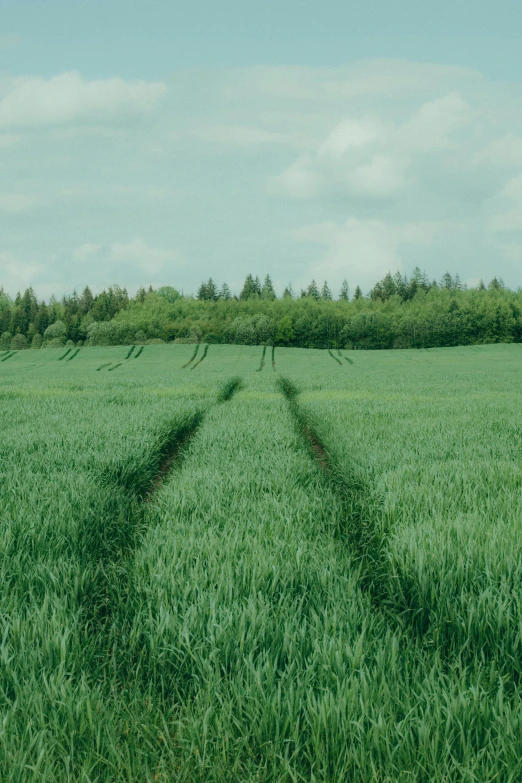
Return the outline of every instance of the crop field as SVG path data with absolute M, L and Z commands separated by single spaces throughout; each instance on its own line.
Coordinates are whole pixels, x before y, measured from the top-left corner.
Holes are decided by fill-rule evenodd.
M 508 782 L 522 780 L 522 346 L 515 345 L 377 352 L 210 345 L 149 345 L 124 347 L 7 351 L 0 356 L 0 780 L 23 783 L 179 781 L 189 783 Z

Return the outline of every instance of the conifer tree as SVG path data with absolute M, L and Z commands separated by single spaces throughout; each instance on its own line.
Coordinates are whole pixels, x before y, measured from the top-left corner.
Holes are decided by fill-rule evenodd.
M 240 300 L 247 300 L 255 296 L 255 284 L 252 275 L 248 274 L 246 278 L 244 283 L 243 288 L 240 294 Z
M 341 300 L 348 301 L 349 299 L 349 288 L 348 283 L 346 279 L 344 279 L 339 293 L 339 299 Z
M 289 285 L 285 287 L 283 294 L 283 298 L 286 299 L 294 299 L 294 294 L 291 283 L 289 283 Z
M 386 300 L 393 296 L 397 293 L 396 285 L 394 280 L 388 271 L 382 282 L 382 287 L 384 300 Z
M 208 283 L 202 282 L 198 289 L 196 296 L 197 299 L 200 300 L 204 301 L 208 300 L 208 293 L 207 284 Z
M 145 289 L 141 286 L 138 290 L 135 297 L 137 302 L 143 303 L 145 299 L 146 295 L 146 293 Z
M 450 273 L 446 272 L 442 276 L 440 284 L 441 288 L 447 289 L 448 290 L 452 290 L 454 287 L 453 279 Z
M 261 290 L 261 297 L 266 300 L 272 300 L 276 299 L 275 291 L 270 276 L 267 274 L 264 281 L 263 286 Z
M 406 276 L 397 271 L 393 278 L 394 283 L 396 292 L 400 297 L 403 301 L 407 299 L 408 295 L 408 280 Z
M 229 287 L 226 282 L 224 282 L 219 293 L 219 298 L 223 300 L 228 300 L 232 299 L 232 294 Z
M 206 288 L 207 298 L 208 301 L 217 301 L 218 297 L 218 290 L 216 285 L 211 277 L 210 277 L 206 284 Z
M 315 280 L 312 280 L 307 289 L 306 295 L 316 300 L 320 300 L 320 293 L 316 283 Z
M 332 300 L 332 295 L 327 283 L 325 279 L 321 292 L 321 298 L 324 300 Z
M 358 284 L 357 286 L 354 293 L 354 300 L 357 300 L 362 298 L 363 296 L 361 288 L 360 288 Z

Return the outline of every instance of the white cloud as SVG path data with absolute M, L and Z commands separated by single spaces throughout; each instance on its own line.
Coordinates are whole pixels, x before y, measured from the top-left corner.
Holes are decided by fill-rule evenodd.
M 125 277 L 126 271 L 131 266 L 133 270 L 153 275 L 160 273 L 168 266 L 177 265 L 181 263 L 179 255 L 175 251 L 156 247 L 152 247 L 139 238 L 129 242 L 119 242 L 104 244 L 87 243 L 77 247 L 73 253 L 74 260 L 83 263 L 106 265 L 120 279 Z
M 31 209 L 37 201 L 32 197 L 20 194 L 8 193 L 0 193 L 0 212 L 4 212 L 10 214 L 25 212 Z
M 8 251 L 4 252 L 0 251 L 0 283 L 7 292 L 12 291 L 22 290 L 34 284 L 45 274 L 45 264 L 31 261 L 25 262 L 14 254 Z
M 428 223 L 416 223 L 393 224 L 388 221 L 361 219 L 351 217 L 341 224 L 331 221 L 304 227 L 294 232 L 293 237 L 299 241 L 310 242 L 324 246 L 326 249 L 320 262 L 310 267 L 307 273 L 309 278 L 313 277 L 317 280 L 329 279 L 334 286 L 338 286 L 345 277 L 353 284 L 359 284 L 368 288 L 389 271 L 394 272 L 403 268 L 402 249 L 406 246 L 422 247 L 431 241 L 435 227 Z
M 367 162 L 353 170 L 350 179 L 350 183 L 354 191 L 359 194 L 375 197 L 383 197 L 390 196 L 399 191 L 404 183 L 403 162 L 399 159 L 384 155 L 374 155 Z
M 329 193 L 364 198 L 387 199 L 401 193 L 411 182 L 413 175 L 425 155 L 452 150 L 457 144 L 453 135 L 471 122 L 473 115 L 471 107 L 455 92 L 441 98 L 421 104 L 403 123 L 392 122 L 384 117 L 347 118 L 338 123 L 317 146 L 314 152 L 299 158 L 274 180 L 280 191 L 294 198 L 315 198 Z
M 101 123 L 150 111 L 167 89 L 163 83 L 140 81 L 126 81 L 120 78 L 88 81 L 82 78 L 78 72 L 67 72 L 47 80 L 35 77 L 22 77 L 13 79 L 0 100 L 0 127 L 8 128 L 42 126 L 66 125 L 78 122 Z
M 297 199 L 309 199 L 315 197 L 319 193 L 321 184 L 319 178 L 313 168 L 313 162 L 310 156 L 301 156 L 296 162 L 291 165 L 278 177 L 273 180 L 271 190 L 276 193 L 279 191 Z
M 363 120 L 347 119 L 338 124 L 331 132 L 323 142 L 319 145 L 318 152 L 318 157 L 325 156 L 338 157 L 354 149 L 359 149 L 368 145 L 377 140 L 381 139 L 386 132 L 386 128 L 383 124 L 372 119 L 363 118 Z
M 488 203 L 489 218 L 489 227 L 492 232 L 522 232 L 522 173 L 517 176 L 510 178 L 492 200 Z
M 448 267 L 464 279 L 501 274 L 510 285 L 519 285 L 522 209 L 522 85 L 488 81 L 477 72 L 447 66 L 380 60 L 355 63 L 345 68 L 249 68 L 178 71 L 166 92 L 165 84 L 108 79 L 90 82 L 76 73 L 46 79 L 0 75 L 0 232 L 2 250 L 29 261 L 45 258 L 40 286 L 55 284 L 57 294 L 84 285 L 169 283 L 191 291 L 210 274 L 218 280 L 242 280 L 249 271 L 299 283 L 298 276 L 325 278 L 336 288 L 336 275 L 370 287 L 378 276 L 401 267 L 406 271 L 418 264 L 437 279 Z M 34 219 L 28 194 L 35 194 L 39 220 Z M 145 123 L 123 120 L 152 114 L 154 121 Z M 19 287 L 25 284 L 21 265 Z
M 473 112 L 470 105 L 463 100 L 458 94 L 452 93 L 435 100 L 423 104 L 410 120 L 398 129 L 398 137 L 401 142 L 411 148 L 422 150 L 434 150 L 447 148 L 456 143 L 451 137 L 456 131 L 470 123 L 473 118 Z
M 194 135 L 203 140 L 218 144 L 230 145 L 240 147 L 255 147 L 267 145 L 289 145 L 294 146 L 296 140 L 288 134 L 270 131 L 261 128 L 235 125 L 217 125 L 195 131 Z
M 474 163 L 478 167 L 485 165 L 501 168 L 522 167 L 522 137 L 511 133 L 506 133 L 492 141 L 484 148 L 479 150 L 476 155 Z

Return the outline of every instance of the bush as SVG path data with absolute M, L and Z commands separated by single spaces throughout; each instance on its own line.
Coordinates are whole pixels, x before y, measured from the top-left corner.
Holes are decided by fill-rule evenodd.
M 219 344 L 221 343 L 221 339 L 219 335 L 215 333 L 212 332 L 208 332 L 203 339 L 203 342 L 210 344 Z
M 140 330 L 136 332 L 135 337 L 135 342 L 136 344 L 145 343 L 147 339 L 147 336 L 143 330 Z
M 59 320 L 47 327 L 44 333 L 44 338 L 50 341 L 57 339 L 61 341 L 60 345 L 64 345 L 67 334 L 67 326 L 61 321 Z
M 148 340 L 147 339 L 146 344 L 150 345 L 157 344 L 165 344 L 165 342 L 163 339 L 159 338 L 152 338 Z
M 12 336 L 10 332 L 6 331 L 0 336 L 0 351 L 4 351 L 9 350 L 12 338 Z
M 84 345 L 84 341 L 80 339 L 80 340 L 77 341 L 76 346 L 77 347 L 82 347 Z
M 74 341 L 70 339 L 65 343 L 66 347 L 74 347 L 75 345 Z
M 134 331 L 134 327 L 126 321 L 111 321 L 109 322 L 95 322 L 90 325 L 87 330 L 88 339 L 86 344 L 90 346 L 125 345 L 129 345 L 135 343 Z
M 55 337 L 57 338 L 53 338 L 48 341 L 46 341 L 46 347 L 49 348 L 63 348 L 64 344 L 63 340 L 60 338 Z
M 31 344 L 31 348 L 35 349 L 39 349 L 42 347 L 43 339 L 41 334 L 37 333 L 34 334 Z
M 236 318 L 229 327 L 228 335 L 232 342 L 240 344 L 253 345 L 266 344 L 272 341 L 273 332 L 270 326 L 270 320 L 266 315 L 262 314 L 251 316 L 241 316 Z
M 22 334 L 16 334 L 12 339 L 10 345 L 10 350 L 22 350 L 27 348 L 28 346 L 27 338 Z

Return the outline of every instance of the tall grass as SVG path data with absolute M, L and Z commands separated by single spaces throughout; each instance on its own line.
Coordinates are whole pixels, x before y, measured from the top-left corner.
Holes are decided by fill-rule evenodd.
M 118 781 L 177 781 L 181 783 L 398 781 L 514 782 L 521 779 L 520 662 L 521 573 L 520 364 L 516 346 L 489 347 L 482 352 L 438 350 L 414 364 L 404 352 L 357 353 L 357 374 L 339 374 L 326 351 L 278 349 L 282 388 L 271 374 L 251 372 L 259 347 L 213 346 L 212 360 L 188 375 L 180 367 L 185 346 L 150 346 L 132 373 L 96 373 L 105 362 L 117 362 L 121 348 L 85 349 L 63 375 L 52 351 L 38 353 L 39 365 L 26 374 L 35 352 L 22 352 L 2 370 L 0 389 L 0 690 L 0 779 L 7 782 Z M 383 535 L 375 550 L 371 530 Z

